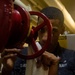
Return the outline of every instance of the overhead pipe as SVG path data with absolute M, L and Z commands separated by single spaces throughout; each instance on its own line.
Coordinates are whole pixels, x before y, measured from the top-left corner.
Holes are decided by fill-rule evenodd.
M 60 1 L 61 0 L 54 0 L 58 6 L 61 11 L 63 12 L 65 20 L 64 21 L 64 22 L 68 28 L 69 28 L 72 33 L 75 33 L 75 25 L 74 21 L 71 16 L 68 12 L 64 6 Z
M 14 3 L 15 4 L 16 4 L 24 8 L 28 11 L 31 11 L 32 10 L 29 4 L 28 6 L 23 3 L 23 2 L 19 0 L 15 0 Z

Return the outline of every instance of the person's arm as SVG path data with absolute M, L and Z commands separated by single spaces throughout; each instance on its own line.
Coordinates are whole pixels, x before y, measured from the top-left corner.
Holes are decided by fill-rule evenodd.
M 11 75 L 11 72 L 14 66 L 15 60 L 16 60 L 17 52 L 21 52 L 20 51 L 19 49 L 5 49 L 1 54 L 1 58 L 3 66 L 2 71 L 2 75 Z
M 54 64 L 49 67 L 49 70 L 48 75 L 58 75 L 58 63 L 56 63 Z
M 43 55 L 44 55 L 43 61 L 44 67 L 46 64 L 49 68 L 48 75 L 58 75 L 58 66 L 60 58 L 55 56 L 55 55 L 46 51 Z

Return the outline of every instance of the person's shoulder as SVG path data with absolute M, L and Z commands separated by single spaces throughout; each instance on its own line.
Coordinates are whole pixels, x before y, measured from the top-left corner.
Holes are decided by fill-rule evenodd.
M 63 48 L 64 50 L 64 54 L 68 55 L 69 56 L 75 56 L 75 50 L 67 49 L 68 48 Z
M 75 52 L 75 50 L 62 47 L 61 46 L 61 50 L 68 52 Z
M 66 49 L 67 52 L 70 52 L 75 53 L 75 50 L 71 49 Z

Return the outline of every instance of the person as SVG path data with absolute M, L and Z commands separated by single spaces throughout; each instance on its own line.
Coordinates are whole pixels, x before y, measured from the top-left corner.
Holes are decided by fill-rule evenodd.
M 26 60 L 24 59 L 20 59 L 22 58 L 17 57 L 17 53 L 19 52 L 23 54 L 27 54 L 27 47 L 23 48 L 25 49 L 19 49 L 15 48 L 11 49 L 4 49 L 1 55 L 2 57 L 2 64 L 0 65 L 4 64 L 3 65 L 1 69 L 2 69 L 2 74 L 0 75 L 25 75 L 26 64 Z M 12 54 L 12 52 L 13 52 L 13 53 Z M 0 69 L 0 71 L 1 71 L 1 70 Z
M 52 41 L 48 49 L 47 48 L 47 52 L 54 54 L 56 57 L 60 57 L 58 68 L 58 75 L 75 75 L 75 63 L 74 65 L 75 61 L 75 51 L 73 50 L 69 50 L 65 48 L 61 47 L 58 41 L 60 34 L 63 34 L 65 29 L 64 24 L 64 16 L 62 12 L 62 11 L 55 7 L 47 7 L 41 10 L 41 12 L 47 16 L 52 24 L 53 29 L 52 30 Z M 45 43 L 47 39 L 47 32 L 45 26 L 44 28 L 40 30 L 39 34 L 40 44 L 43 46 Z
M 75 63 L 74 65 L 75 61 L 75 51 L 73 50 L 69 50 L 65 48 L 61 47 L 58 41 L 60 35 L 63 34 L 65 29 L 64 24 L 64 16 L 62 12 L 62 11 L 55 7 L 47 7 L 41 10 L 41 12 L 47 16 L 52 24 L 52 40 L 50 45 L 45 52 L 46 52 L 47 56 L 55 58 L 57 57 L 61 58 L 59 59 L 59 63 L 56 62 L 57 66 L 54 65 L 56 64 L 52 64 L 55 62 L 51 61 L 52 58 L 50 59 L 44 56 L 39 57 L 36 63 L 35 62 L 36 66 L 36 68 L 34 64 L 33 68 L 32 72 L 33 70 L 33 74 L 31 75 L 38 75 L 36 74 L 41 75 L 75 75 Z M 41 29 L 40 30 L 38 34 L 39 34 L 39 42 L 41 46 L 45 46 L 44 45 L 46 42 L 48 33 L 47 35 L 47 29 L 48 28 L 44 27 Z M 39 23 L 42 21 L 39 17 L 38 22 Z M 30 75 L 29 73 L 28 75 Z
M 48 49 L 46 49 L 48 50 L 44 52 L 41 56 L 37 58 L 36 67 L 39 68 L 42 66 L 44 67 L 42 68 L 48 72 L 42 75 L 75 75 L 75 63 L 74 65 L 75 61 L 75 51 L 66 49 L 61 47 L 59 44 L 58 39 L 60 34 L 63 34 L 64 30 L 64 24 L 63 26 L 64 22 L 64 17 L 62 13 L 58 8 L 54 7 L 47 7 L 41 10 L 41 12 L 47 16 L 52 24 L 53 29 L 52 30 L 52 40 L 50 45 Z M 39 33 L 39 42 L 41 45 L 42 46 L 44 45 L 47 39 L 47 33 L 46 28 L 44 28 L 40 30 Z M 6 71 L 9 71 L 9 69 L 7 70 L 6 68 Z M 9 66 L 9 64 L 6 65 Z M 39 20 L 40 22 L 40 17 Z M 9 75 L 11 74 L 6 74 Z M 35 75 L 35 73 L 33 74 Z M 3 75 L 5 75 L 4 73 Z

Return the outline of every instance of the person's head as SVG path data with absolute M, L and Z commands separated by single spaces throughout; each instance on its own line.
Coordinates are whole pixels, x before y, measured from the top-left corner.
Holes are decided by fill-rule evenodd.
M 64 22 L 64 18 L 63 14 L 58 8 L 54 7 L 47 7 L 41 10 L 41 12 L 47 16 L 52 24 L 52 29 L 53 27 L 52 32 L 52 41 L 50 46 L 53 47 L 55 47 L 58 43 L 58 39 L 60 34 L 63 34 L 64 30 L 64 24 L 63 26 Z M 43 46 L 44 45 L 46 40 L 47 40 L 47 34 L 46 30 L 43 30 L 46 28 L 41 29 L 41 31 L 39 32 L 39 36 L 40 42 Z M 39 20 L 40 20 L 40 19 L 39 18 Z M 44 32 L 43 33 L 43 31 L 44 31 Z

